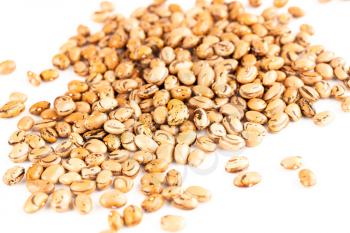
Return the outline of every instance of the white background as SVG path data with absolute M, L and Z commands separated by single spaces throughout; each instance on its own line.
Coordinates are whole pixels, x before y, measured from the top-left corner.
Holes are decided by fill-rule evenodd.
M 324 101 L 316 106 L 318 110 L 331 110 L 335 115 L 335 121 L 327 127 L 321 128 L 317 127 L 309 120 L 303 120 L 290 126 L 278 135 L 269 135 L 259 147 L 245 150 L 240 153 L 250 158 L 251 165 L 250 170 L 260 172 L 263 177 L 262 183 L 251 189 L 240 189 L 233 186 L 233 175 L 225 173 L 223 166 L 232 153 L 219 153 L 209 156 L 201 168 L 196 170 L 179 167 L 185 174 L 184 186 L 193 185 L 201 185 L 211 190 L 213 197 L 209 203 L 200 205 L 196 210 L 188 212 L 166 206 L 156 213 L 144 215 L 144 220 L 140 225 L 124 232 L 160 232 L 160 217 L 165 214 L 179 214 L 185 217 L 187 224 L 183 232 L 228 232 L 251 233 L 261 232 L 278 233 L 330 232 L 345 233 L 350 231 L 348 216 L 350 209 L 349 167 L 350 161 L 349 146 L 350 114 L 340 112 L 340 104 L 335 101 Z M 39 71 L 50 66 L 51 56 L 57 52 L 59 47 L 69 36 L 74 35 L 77 24 L 84 23 L 98 30 L 98 25 L 90 23 L 90 14 L 99 7 L 99 0 L 0 0 L 0 60 L 13 59 L 17 62 L 17 71 L 9 76 L 0 76 L 0 105 L 5 104 L 11 91 L 22 91 L 29 96 L 27 107 L 39 100 L 53 100 L 55 96 L 62 94 L 66 91 L 66 83 L 77 77 L 70 71 L 62 73 L 60 79 L 36 88 L 28 85 L 25 74 L 27 70 Z M 95 233 L 107 228 L 107 218 L 108 210 L 101 208 L 97 203 L 99 194 L 93 196 L 96 204 L 92 213 L 84 217 L 73 211 L 62 214 L 56 213 L 47 208 L 36 214 L 30 215 L 23 213 L 22 208 L 24 202 L 29 195 L 24 184 L 8 187 L 1 182 L 0 187 L 0 232 L 35 232 L 39 233 L 78 232 Z M 337 1 L 327 4 L 318 4 L 318 0 L 290 0 L 291 4 L 302 5 L 308 16 L 294 22 L 294 26 L 303 22 L 313 24 L 317 32 L 313 42 L 324 44 L 329 49 L 350 61 L 350 42 L 349 26 L 350 16 L 350 2 Z M 305 166 L 316 173 L 319 182 L 314 188 L 303 188 L 298 182 L 297 172 L 283 170 L 279 164 L 281 158 L 293 155 L 303 156 Z M 0 174 L 12 165 L 7 156 L 10 149 L 7 143 L 8 135 L 15 130 L 17 119 L 10 120 L 0 119 Z M 127 15 L 136 7 L 144 5 L 151 1 L 139 0 L 114 0 L 118 12 Z M 137 190 L 129 196 L 129 203 L 140 203 L 144 197 Z M 185 7 L 191 5 L 193 1 L 179 0 Z M 267 6 L 273 1 L 265 1 Z

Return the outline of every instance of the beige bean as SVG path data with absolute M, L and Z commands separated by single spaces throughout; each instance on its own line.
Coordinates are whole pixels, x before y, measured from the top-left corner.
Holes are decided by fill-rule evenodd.
M 61 163 L 62 158 L 53 153 L 49 154 L 50 155 L 43 157 L 45 158 L 40 159 L 39 164 L 46 168 L 52 165 L 56 165 Z
M 36 134 L 34 134 L 30 133 L 32 134 L 27 134 L 25 137 L 25 142 L 29 144 L 29 146 L 33 149 L 37 149 L 45 146 L 46 143 L 45 142 L 43 139 L 43 138 Z
M 17 128 L 20 130 L 28 131 L 29 130 L 33 127 L 34 123 L 34 122 L 33 118 L 29 116 L 24 116 L 26 117 L 23 117 L 19 120 L 17 124 Z
M 81 175 L 83 179 L 90 180 L 96 180 L 97 176 L 101 171 L 101 168 L 98 166 L 93 166 L 91 167 L 86 167 L 81 170 Z
M 163 189 L 162 184 L 164 182 L 159 181 L 159 179 L 152 177 L 150 178 L 146 178 L 149 180 L 145 181 L 144 181 L 145 179 L 142 180 L 141 189 L 142 192 L 146 195 L 157 194 L 161 193 Z M 153 174 L 152 172 L 151 174 Z
M 287 106 L 286 107 L 284 111 L 289 117 L 292 121 L 297 121 L 301 119 L 302 115 L 300 107 L 296 103 L 292 103 Z
M 170 144 L 174 145 L 175 143 L 175 138 L 170 132 L 163 130 L 158 130 L 154 133 L 153 137 L 154 141 L 161 145 L 162 144 Z
M 54 184 L 58 183 L 59 177 L 65 173 L 65 168 L 64 170 L 63 166 L 56 164 L 58 165 L 52 165 L 46 168 L 43 172 L 41 176 L 41 179 L 45 181 L 47 181 Z
M 96 185 L 99 190 L 103 190 L 107 188 L 112 184 L 113 180 L 113 175 L 112 171 L 108 170 L 102 170 L 101 173 L 100 171 L 96 177 Z
M 206 111 L 203 109 L 199 108 L 195 110 L 193 114 L 194 114 L 193 119 L 195 125 L 197 129 L 201 130 L 207 128 L 205 127 L 209 126 L 210 122 L 207 115 Z
M 55 143 L 57 141 L 58 137 L 58 135 L 55 129 L 51 128 L 44 128 L 40 130 L 40 135 L 46 142 L 51 143 Z
M 259 183 L 261 182 L 261 176 L 259 173 L 255 172 L 246 172 L 237 175 L 234 180 L 234 185 L 238 187 L 250 187 L 254 186 Z
M 289 118 L 287 114 L 285 113 L 279 113 L 271 118 L 268 122 L 268 130 L 269 128 L 270 132 L 275 133 L 280 131 L 286 127 L 289 123 Z
M 245 145 L 245 142 L 243 138 L 239 136 L 231 134 L 227 134 L 219 139 L 219 147 L 225 150 L 232 150 L 234 151 L 242 149 Z
M 178 134 L 176 138 L 177 143 L 182 144 L 192 145 L 195 141 L 197 136 L 196 132 L 191 130 L 186 130 L 188 131 L 184 131 Z
M 76 196 L 73 203 L 75 209 L 81 214 L 87 214 L 90 212 L 91 212 L 93 205 L 92 200 L 90 196 L 85 194 L 80 194 Z
M 152 112 L 153 120 L 158 124 L 162 124 L 166 123 L 168 114 L 168 111 L 166 107 L 164 106 L 159 106 Z
M 17 116 L 22 112 L 24 111 L 25 107 L 25 106 L 22 102 L 14 101 L 10 101 L 6 103 L 0 108 L 0 118 L 11 118 Z
M 122 165 L 122 171 L 121 169 L 122 174 L 129 177 L 133 177 L 137 175 L 140 169 L 140 165 L 136 160 L 132 159 L 127 159 Z
M 102 154 L 107 152 L 107 148 L 105 144 L 100 140 L 96 139 L 91 139 L 84 144 L 84 148 L 85 148 L 92 153 L 95 153 Z
M 220 123 L 212 123 L 207 129 L 207 133 L 208 137 L 212 139 L 214 142 L 218 142 L 222 137 L 226 136 L 227 133 L 225 127 Z
M 277 99 L 270 101 L 264 111 L 264 114 L 269 118 L 271 118 L 276 115 L 282 113 L 285 109 L 286 108 L 286 104 L 280 99 Z
M 287 6 L 288 0 L 274 0 L 273 4 L 274 4 L 275 7 L 280 8 L 284 7 L 286 4 Z
M 247 157 L 241 156 L 233 156 L 226 162 L 225 169 L 226 171 L 230 173 L 235 173 L 243 171 L 247 169 L 249 165 L 249 162 Z
M 28 144 L 24 142 L 20 143 L 18 143 L 14 145 L 10 153 L 9 152 L 9 157 L 11 160 L 12 161 L 16 163 L 20 163 L 26 161 L 28 157 L 28 154 L 30 149 Z
M 210 200 L 211 198 L 211 193 L 206 189 L 200 186 L 189 186 L 184 192 L 184 193 L 189 195 L 197 199 L 199 203 L 200 202 L 206 202 Z
M 185 226 L 185 221 L 183 217 L 175 215 L 166 215 L 161 218 L 161 227 L 164 231 L 173 232 L 181 231 Z
M 74 147 L 74 144 L 70 141 L 66 140 L 68 141 L 63 141 L 57 145 L 56 146 L 55 151 L 54 149 L 55 154 L 57 154 L 59 156 L 63 157 L 67 157 L 70 153 Z
M 260 84 L 254 83 L 247 83 L 249 84 L 245 84 L 240 87 L 239 92 L 241 96 L 242 97 L 248 99 L 258 98 L 262 96 L 264 91 L 264 87 Z
M 30 84 L 32 84 L 34 86 L 39 86 L 41 83 L 41 78 L 35 73 L 31 71 L 28 71 L 27 74 L 27 78 Z
M 114 180 L 114 189 L 123 193 L 127 193 L 128 192 L 133 188 L 134 184 L 133 180 L 130 178 L 126 176 L 116 176 Z
M 250 122 L 258 123 L 260 124 L 264 124 L 268 121 L 267 117 L 263 114 L 257 111 L 247 111 L 245 114 L 246 119 Z
M 280 164 L 282 164 L 280 165 L 286 169 L 290 170 L 294 170 L 299 169 L 302 165 L 302 158 L 299 156 L 291 156 L 283 159 Z
M 158 146 L 158 145 L 152 138 L 145 135 L 137 135 L 135 138 L 135 143 L 139 149 L 153 153 L 155 152 Z
M 174 159 L 176 163 L 182 164 L 186 164 L 187 162 L 188 156 L 190 152 L 190 147 L 186 144 L 177 144 L 174 149 Z
M 167 172 L 165 177 L 165 181 L 168 186 L 181 186 L 182 184 L 182 176 L 180 172 L 175 169 L 172 169 Z
M 108 223 L 110 228 L 112 232 L 109 233 L 111 233 L 120 230 L 124 225 L 124 223 L 123 216 L 116 211 L 114 210 L 113 210 L 109 213 L 108 218 Z
M 26 136 L 26 132 L 22 130 L 18 130 L 18 131 L 13 132 L 10 136 L 8 140 L 8 142 L 10 145 L 14 145 L 18 143 L 20 143 L 24 141 Z
M 54 108 L 55 110 L 59 116 L 66 116 L 72 113 L 76 108 L 76 106 L 72 98 L 68 96 L 59 96 L 61 97 L 57 97 L 54 102 Z
M 195 83 L 196 79 L 196 78 L 192 71 L 190 70 L 183 69 L 179 70 L 178 74 L 178 78 L 180 82 L 186 85 L 191 85 Z
M 69 172 L 68 172 L 64 174 L 59 177 L 59 183 L 66 185 L 71 185 L 73 182 L 82 180 L 82 178 L 80 174 L 76 172 L 71 172 L 73 171 Z
M 251 83 L 257 77 L 258 73 L 258 71 L 256 67 L 254 66 L 246 66 L 238 69 L 237 74 L 237 81 L 240 83 L 244 84 Z
M 315 185 L 316 183 L 316 177 L 314 173 L 310 170 L 308 169 L 303 169 L 298 172 L 300 183 L 305 187 L 310 187 Z
M 250 99 L 247 103 L 248 107 L 252 110 L 259 111 L 259 112 L 264 110 L 266 108 L 267 104 L 265 100 L 258 98 L 254 98 Z
M 23 167 L 17 166 L 15 166 L 7 170 L 6 171 L 3 177 L 3 182 L 7 185 L 13 185 L 19 183 L 23 178 L 25 173 L 25 169 Z
M 227 116 L 228 115 L 232 115 L 237 118 L 240 119 L 242 119 L 244 115 L 243 108 L 242 110 L 239 106 L 232 103 L 226 103 L 226 102 L 224 98 L 225 103 L 222 105 L 221 106 L 219 102 L 218 104 L 220 107 L 220 113 Z
M 136 151 L 133 156 L 132 158 L 137 161 L 140 165 L 144 165 L 150 162 L 151 160 L 156 159 L 156 155 L 150 152 L 140 151 Z M 158 150 L 162 145 L 161 145 L 157 148 L 157 152 Z
M 34 115 L 39 115 L 45 110 L 50 108 L 51 104 L 47 101 L 40 101 L 34 104 L 30 107 L 29 112 Z
M 25 103 L 26 102 L 28 97 L 27 96 L 26 94 L 19 92 L 12 92 L 9 97 L 9 100 L 12 101 L 23 103 Z
M 78 180 L 80 181 L 75 181 L 71 183 L 70 188 L 73 194 L 77 195 L 80 194 L 90 194 L 96 190 L 96 182 L 91 180 Z
M 173 197 L 173 199 L 172 203 L 174 207 L 184 210 L 190 210 L 195 209 L 198 205 L 198 200 L 194 197 L 191 195 L 187 193 L 183 193 Z
M 189 105 L 194 108 L 201 108 L 205 110 L 209 110 L 213 108 L 214 106 L 214 102 L 210 99 L 206 97 L 202 96 L 195 96 L 191 98 L 190 98 L 188 102 Z
M 343 99 L 341 103 L 341 107 L 344 112 L 350 112 L 350 97 L 347 97 Z
M 323 111 L 325 112 L 320 112 L 316 114 L 313 118 L 314 125 L 315 124 L 319 126 L 324 126 L 330 123 L 333 119 L 333 115 L 328 111 Z
M 195 145 L 200 149 L 206 152 L 214 152 L 216 149 L 216 143 L 213 142 L 213 140 L 206 136 L 201 136 L 197 138 Z
M 41 147 L 32 149 L 29 153 L 28 157 L 31 162 L 38 162 L 51 155 L 53 151 L 54 150 L 50 147 L 46 145 Z M 52 157 L 53 159 L 55 158 L 53 157 Z
M 301 98 L 298 102 L 298 104 L 300 108 L 303 115 L 309 118 L 311 118 L 315 116 L 316 112 L 312 105 L 311 105 L 310 101 L 304 98 Z
M 245 140 L 245 143 L 247 147 L 254 147 L 260 144 L 262 141 L 265 135 L 265 130 L 264 132 L 260 132 L 259 130 L 252 129 L 254 130 L 243 130 L 241 134 L 243 139 Z
M 164 144 L 160 144 L 157 149 L 156 154 L 157 159 L 161 159 L 168 163 L 171 163 L 174 159 L 173 155 L 174 149 L 174 145 L 172 144 L 166 143 L 162 143 Z
M 79 172 L 83 169 L 82 168 L 86 167 L 86 166 L 85 162 L 81 159 L 77 158 L 71 158 L 67 160 L 65 160 L 62 162 L 62 166 L 69 171 L 78 172 Z
M 120 163 L 125 162 L 130 156 L 130 152 L 127 150 L 122 149 L 118 149 L 116 150 L 115 150 L 111 152 L 110 151 L 110 155 L 109 158 L 114 161 Z M 109 163 L 113 163 L 112 161 Z
M 113 134 L 121 134 L 126 130 L 125 125 L 121 122 L 117 120 L 107 120 L 104 124 L 104 128 L 106 132 Z
M 34 213 L 38 211 L 44 207 L 45 206 L 48 199 L 48 195 L 45 193 L 41 192 L 37 192 L 35 193 L 30 195 L 30 196 L 26 201 L 24 205 L 23 210 L 27 213 Z
M 314 87 L 315 87 L 316 90 L 319 94 L 321 99 L 322 98 L 329 98 L 331 94 L 331 87 L 329 83 L 325 81 L 319 81 L 321 82 L 317 82 Z
M 10 74 L 15 71 L 16 67 L 16 65 L 15 61 L 11 60 L 4 60 L 6 61 L 1 61 L 0 64 L 0 75 L 6 75 Z
M 206 157 L 205 153 L 200 149 L 193 149 L 195 150 L 191 151 L 188 157 L 188 163 L 190 166 L 197 167 L 201 165 L 204 161 Z
M 116 190 L 108 190 L 110 191 L 105 191 L 100 197 L 99 201 L 100 205 L 106 208 L 119 208 L 125 205 L 127 201 L 125 195 L 120 192 Z
M 56 79 L 59 77 L 59 73 L 58 70 L 54 69 L 47 69 L 43 71 L 40 74 L 40 76 L 41 80 L 46 82 L 55 80 Z
M 312 87 L 304 85 L 305 86 L 303 86 L 299 88 L 299 93 L 300 91 L 301 96 L 310 101 L 313 102 L 317 101 L 320 97 L 317 91 Z
M 290 8 L 289 6 L 288 11 L 293 17 L 298 18 L 303 17 L 305 14 L 303 10 L 300 7 L 294 6 L 291 7 Z
M 133 226 L 138 225 L 141 221 L 143 216 L 142 209 L 139 207 L 134 205 L 130 205 L 126 207 L 125 207 L 123 211 L 124 224 L 127 226 Z
M 55 190 L 51 195 L 50 207 L 57 212 L 64 212 L 69 210 L 71 206 L 72 198 L 72 194 L 69 190 L 65 189 L 57 189 L 59 190 Z
M 169 162 L 163 159 L 159 158 L 155 159 L 153 159 L 146 164 L 144 168 L 146 172 L 153 173 L 163 172 L 167 169 Z
M 158 194 L 153 194 L 151 195 L 146 197 L 141 204 L 142 209 L 147 212 L 154 212 L 160 209 L 164 204 L 164 200 L 162 195 Z
M 44 169 L 44 167 L 38 163 L 33 163 L 27 170 L 26 175 L 26 179 L 27 181 L 31 180 L 35 180 L 40 179 L 42 173 Z
M 182 192 L 183 194 L 182 188 L 178 186 L 168 186 L 163 189 L 161 193 L 164 199 L 170 201 L 176 196 L 181 194 Z
M 34 180 L 27 180 L 26 185 L 27 188 L 29 192 L 33 193 L 42 192 L 49 194 L 52 193 L 55 189 L 55 185 L 49 182 L 50 181 L 39 180 L 41 179 L 36 179 Z

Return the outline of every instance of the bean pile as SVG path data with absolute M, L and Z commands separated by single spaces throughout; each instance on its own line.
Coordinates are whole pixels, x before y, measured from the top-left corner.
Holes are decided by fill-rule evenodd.
M 316 112 L 313 104 L 321 99 L 332 98 L 340 102 L 343 110 L 350 113 L 350 97 L 346 95 L 346 88 L 350 87 L 349 70 L 343 59 L 319 45 L 312 45 L 309 38 L 315 33 L 311 25 L 303 24 L 297 33 L 293 33 L 288 27 L 289 20 L 304 16 L 302 8 L 291 6 L 286 13 L 279 13 L 279 8 L 286 6 L 288 0 L 273 0 L 273 6 L 263 10 L 261 15 L 250 14 L 238 0 L 226 3 L 222 0 L 214 0 L 210 3 L 198 0 L 192 9 L 185 11 L 177 4 L 167 4 L 161 0 L 157 0 L 149 6 L 135 10 L 129 18 L 113 13 L 114 7 L 110 2 L 102 2 L 100 10 L 94 13 L 93 20 L 102 24 L 102 31 L 93 32 L 85 25 L 78 26 L 77 33 L 66 42 L 52 60 L 54 67 L 45 70 L 38 75 L 29 71 L 28 78 L 33 85 L 57 79 L 60 71 L 72 67 L 76 74 L 85 79 L 69 81 L 67 93 L 54 99 L 53 104 L 45 100 L 33 104 L 28 111 L 34 116 L 23 116 L 18 123 L 18 130 L 11 135 L 8 142 L 13 147 L 8 157 L 15 163 L 30 161 L 32 165 L 26 170 L 18 165 L 9 169 L 2 178 L 7 185 L 17 184 L 25 177 L 27 188 L 31 194 L 24 206 L 25 212 L 32 213 L 44 207 L 49 200 L 52 209 L 59 212 L 70 210 L 72 204 L 83 215 L 92 211 L 93 204 L 89 195 L 97 190 L 104 190 L 99 201 L 101 206 L 112 209 L 125 207 L 122 214 L 113 209 L 108 217 L 110 230 L 104 232 L 114 232 L 125 226 L 133 226 L 140 223 L 144 213 L 157 211 L 167 202 L 180 209 L 191 210 L 212 197 L 207 189 L 197 186 L 191 186 L 183 190 L 181 172 L 168 168 L 172 162 L 197 167 L 204 161 L 207 153 L 213 152 L 218 148 L 234 151 L 259 145 L 267 134 L 279 132 L 302 117 L 311 118 L 316 125 L 327 125 L 333 117 L 329 112 Z M 233 182 L 237 187 L 251 187 L 261 182 L 261 174 L 248 170 L 249 162 L 245 156 L 233 156 L 227 163 L 225 168 L 228 173 L 238 173 Z M 13 117 L 23 111 L 26 98 L 18 94 L 0 109 L 0 117 Z M 140 188 L 146 199 L 139 205 L 129 204 L 126 195 L 134 187 L 135 177 L 141 172 Z M 173 231 L 183 228 L 184 220 L 179 216 L 166 215 L 161 219 L 162 229 Z M 305 186 L 312 186 L 315 182 L 315 175 L 307 168 L 299 172 L 300 182 Z M 300 157 L 293 157 L 282 160 L 281 165 L 288 169 L 297 169 L 301 167 Z M 250 0 L 251 7 L 259 7 L 262 1 Z

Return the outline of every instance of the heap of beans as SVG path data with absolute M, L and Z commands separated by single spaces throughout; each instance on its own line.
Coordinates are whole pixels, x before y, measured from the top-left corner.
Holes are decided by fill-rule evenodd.
M 191 186 L 183 191 L 181 174 L 177 170 L 168 168 L 171 163 L 186 164 L 196 167 L 202 163 L 207 153 L 214 152 L 218 148 L 234 151 L 259 145 L 268 132 L 276 133 L 286 128 L 291 121 L 299 121 L 302 117 L 312 118 L 316 125 L 325 125 L 333 118 L 329 112 L 317 113 L 312 104 L 321 99 L 333 98 L 339 101 L 343 110 L 350 112 L 350 98 L 346 94 L 346 87 L 350 88 L 349 70 L 342 59 L 319 45 L 311 45 L 310 38 L 314 33 L 312 26 L 306 24 L 300 25 L 300 32 L 294 33 L 287 27 L 290 20 L 305 15 L 300 7 L 289 7 L 288 12 L 280 13 L 278 9 L 286 5 L 288 0 L 274 0 L 274 6 L 264 9 L 261 15 L 255 15 L 246 10 L 241 2 L 216 0 L 210 3 L 198 0 L 194 7 L 185 12 L 178 4 L 170 4 L 157 0 L 150 6 L 136 9 L 129 18 L 113 13 L 113 6 L 108 2 L 103 2 L 99 11 L 95 12 L 93 19 L 103 24 L 101 31 L 93 32 L 86 26 L 80 25 L 75 36 L 71 37 L 51 60 L 56 68 L 45 70 L 38 75 L 28 71 L 29 81 L 35 85 L 56 79 L 60 70 L 71 68 L 84 79 L 69 82 L 68 91 L 53 102 L 41 101 L 31 106 L 29 112 L 36 117 L 26 116 L 18 121 L 18 130 L 11 135 L 9 143 L 14 146 L 8 157 L 15 163 L 21 163 L 29 160 L 33 164 L 26 170 L 18 165 L 10 169 L 4 175 L 4 182 L 9 185 L 17 183 L 25 177 L 28 190 L 32 193 L 25 204 L 24 210 L 29 213 L 38 211 L 45 205 L 51 195 L 50 207 L 58 212 L 69 210 L 71 202 L 82 213 L 89 213 L 93 207 L 89 195 L 96 190 L 105 190 L 100 197 L 102 207 L 115 209 L 127 205 L 127 194 L 133 187 L 135 177 L 142 172 L 140 190 L 146 197 L 142 203 L 125 207 L 123 213 L 112 211 L 108 218 L 110 228 L 107 232 L 114 232 L 125 226 L 134 226 L 141 222 L 143 212 L 155 212 L 168 201 L 178 208 L 189 210 L 210 199 L 210 191 L 198 186 Z M 248 170 L 249 162 L 245 156 L 234 156 L 226 163 L 226 172 L 238 173 L 233 183 L 239 187 L 251 187 L 261 182 L 261 174 Z M 23 97 L 0 109 L 0 117 L 14 117 L 24 110 Z M 181 217 L 168 215 L 162 218 L 163 229 L 174 231 L 183 227 L 184 221 Z M 300 182 L 305 186 L 315 185 L 315 176 L 309 169 L 299 171 Z M 297 169 L 301 167 L 300 157 L 289 157 L 280 163 L 287 169 Z M 260 6 L 261 2 L 250 0 L 250 4 L 255 7 Z M 70 188 L 55 188 L 59 183 Z

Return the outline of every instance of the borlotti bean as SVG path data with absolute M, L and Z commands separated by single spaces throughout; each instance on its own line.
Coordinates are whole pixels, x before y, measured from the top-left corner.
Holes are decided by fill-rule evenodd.
M 344 60 L 322 46 L 311 44 L 310 37 L 315 33 L 311 25 L 302 24 L 296 34 L 289 29 L 288 24 L 292 19 L 301 17 L 306 13 L 298 6 L 290 6 L 287 13 L 278 13 L 277 9 L 287 5 L 288 0 L 273 0 L 273 7 L 263 10 L 261 15 L 252 14 L 238 1 L 227 2 L 220 0 L 209 2 L 197 1 L 194 10 L 184 11 L 180 5 L 166 3 L 162 0 L 156 0 L 148 7 L 137 9 L 129 18 L 113 13 L 114 6 L 109 2 L 103 1 L 99 10 L 94 13 L 93 20 L 102 24 L 102 29 L 96 33 L 83 25 L 79 25 L 76 32 L 52 58 L 52 67 L 37 73 L 27 71 L 28 82 L 35 86 L 58 78 L 60 70 L 71 69 L 84 80 L 71 80 L 67 86 L 67 90 L 53 100 L 39 100 L 28 108 L 30 114 L 19 119 L 16 131 L 10 135 L 8 142 L 12 147 L 8 156 L 14 163 L 31 162 L 27 171 L 19 165 L 6 171 L 2 179 L 6 185 L 20 183 L 25 175 L 26 188 L 31 194 L 24 206 L 25 212 L 31 213 L 39 211 L 48 200 L 53 210 L 61 212 L 69 210 L 72 206 L 83 214 L 90 213 L 93 205 L 89 195 L 97 190 L 104 190 L 100 197 L 100 204 L 107 208 L 118 208 L 126 205 L 128 192 L 137 187 L 146 197 L 140 207 L 132 204 L 124 208 L 123 215 L 112 210 L 108 218 L 109 232 L 115 232 L 125 226 L 133 226 L 141 223 L 143 212 L 154 212 L 168 202 L 181 209 L 189 210 L 210 199 L 210 191 L 194 184 L 186 189 L 181 188 L 183 174 L 172 168 L 172 163 L 199 167 L 208 154 L 220 149 L 238 151 L 248 147 L 258 146 L 269 133 L 277 133 L 304 117 L 312 119 L 315 124 L 321 126 L 327 125 L 333 118 L 329 111 L 318 112 L 314 104 L 323 99 L 332 98 L 340 103 L 343 112 L 350 112 L 350 98 L 347 93 L 350 83 L 350 71 Z M 249 161 L 244 155 L 234 155 L 226 162 L 225 169 L 228 173 L 237 173 L 233 185 L 240 187 L 251 187 L 261 182 L 262 177 L 259 173 L 248 171 Z M 12 118 L 24 111 L 27 95 L 14 91 L 0 108 L 0 118 Z M 184 222 L 181 217 L 166 215 L 161 220 L 162 228 L 168 231 L 176 231 L 183 228 Z M 308 187 L 316 184 L 315 174 L 307 169 L 299 170 L 299 178 L 302 185 Z M 284 159 L 279 163 L 286 169 L 295 170 L 302 167 L 301 158 L 295 155 Z M 0 74 L 9 74 L 16 69 L 15 61 L 8 60 L 0 63 Z M 262 0 L 248 0 L 251 7 L 260 7 Z M 139 173 L 141 177 L 140 186 L 135 179 Z M 57 188 L 58 183 L 70 189 Z

